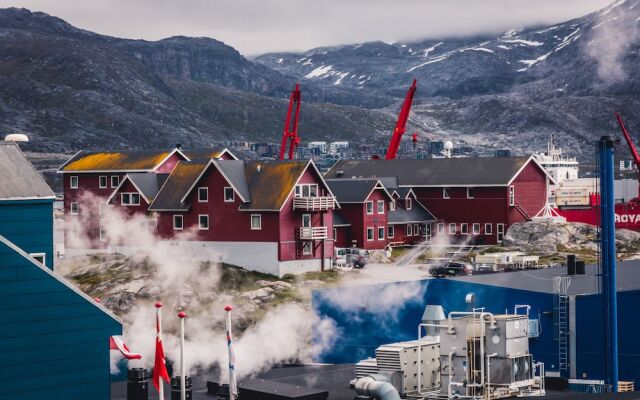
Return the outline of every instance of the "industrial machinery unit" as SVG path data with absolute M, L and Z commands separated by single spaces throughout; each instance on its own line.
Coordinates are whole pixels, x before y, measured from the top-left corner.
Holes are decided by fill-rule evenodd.
M 544 364 L 534 362 L 529 350 L 529 315 L 517 314 L 518 309 L 529 306 L 517 306 L 513 314 L 494 315 L 481 309 L 471 312 L 450 312 L 447 319 L 436 321 L 425 321 L 419 325 L 418 340 L 381 346 L 376 351 L 376 358 L 365 359 L 356 365 L 356 378 L 352 383 L 360 399 L 442 399 L 463 398 L 482 399 L 533 396 L 544 396 Z M 430 335 L 422 337 L 422 333 L 425 328 Z M 439 332 L 439 336 L 433 336 L 434 330 Z M 391 394 L 390 385 L 396 389 Z

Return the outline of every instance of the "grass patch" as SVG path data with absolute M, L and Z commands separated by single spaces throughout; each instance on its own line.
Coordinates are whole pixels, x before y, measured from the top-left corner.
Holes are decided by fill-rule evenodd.
M 339 281 L 340 275 L 337 270 L 328 270 L 326 271 L 320 271 L 308 272 L 300 276 L 299 276 L 298 280 L 318 280 L 323 282 L 332 283 Z
M 252 271 L 248 271 L 239 267 L 227 264 L 223 264 L 221 268 L 221 277 L 218 286 L 218 290 L 231 290 L 246 291 L 258 288 L 256 282 L 260 280 L 273 281 L 279 280 L 278 278 L 272 275 Z

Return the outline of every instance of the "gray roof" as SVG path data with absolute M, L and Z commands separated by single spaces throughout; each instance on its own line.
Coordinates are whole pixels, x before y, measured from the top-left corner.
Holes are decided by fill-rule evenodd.
M 247 182 L 245 172 L 245 165 L 244 161 L 238 160 L 216 160 L 215 163 L 236 189 L 245 201 L 250 202 L 251 198 L 250 191 Z
M 567 276 L 567 268 L 563 266 L 543 269 L 477 275 L 455 278 L 465 281 L 483 284 L 547 293 L 553 293 L 553 278 L 559 276 Z M 640 290 L 640 275 L 638 271 L 640 267 L 640 260 L 617 262 L 617 291 Z M 586 275 L 572 275 L 568 291 L 569 295 L 598 293 L 598 286 L 597 265 L 587 265 L 585 269 Z
M 18 145 L 12 142 L 0 142 L 0 200 L 6 200 L 29 199 L 33 198 L 40 199 L 51 199 L 56 197 L 51 189 L 22 152 Z
M 494 157 L 492 158 L 444 158 L 422 159 L 370 160 L 339 160 L 325 175 L 325 179 L 348 178 L 372 178 L 397 177 L 399 186 L 470 186 L 478 185 L 493 186 L 503 186 L 508 184 L 531 157 Z
M 150 205 L 148 210 L 153 211 L 169 210 L 174 211 L 187 211 L 190 207 L 190 203 L 183 203 L 182 199 L 196 182 L 199 176 L 209 164 L 211 160 L 197 160 L 195 161 L 180 161 L 170 174 Z
M 398 224 L 412 222 L 428 222 L 437 220 L 429 211 L 423 208 L 419 203 L 415 202 L 411 210 L 407 210 L 398 206 L 394 211 L 389 211 L 387 216 L 389 224 Z
M 403 188 L 398 188 L 394 189 L 394 193 L 395 191 L 399 196 L 401 199 L 405 199 L 411 190 L 411 188 L 405 187 L 401 187 Z
M 170 174 L 164 173 L 160 174 L 152 173 L 130 173 L 127 175 L 132 182 L 141 192 L 141 193 L 147 200 L 152 201 L 155 197 L 169 175 Z
M 340 213 L 335 210 L 333 210 L 332 219 L 333 217 L 333 226 L 349 226 L 351 225 Z
M 365 202 L 369 195 L 380 181 L 377 179 L 335 179 L 331 180 L 325 180 L 339 203 L 361 203 Z

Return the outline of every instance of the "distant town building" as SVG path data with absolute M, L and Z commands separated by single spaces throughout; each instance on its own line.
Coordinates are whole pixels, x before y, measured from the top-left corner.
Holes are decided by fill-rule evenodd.
M 319 151 L 319 153 L 327 153 L 327 149 L 328 149 L 326 141 L 314 141 L 308 143 L 307 148 L 310 149 Z
M 349 142 L 347 141 L 334 141 L 336 142 L 331 142 L 329 146 L 329 153 L 332 154 L 339 154 L 341 151 L 349 148 Z

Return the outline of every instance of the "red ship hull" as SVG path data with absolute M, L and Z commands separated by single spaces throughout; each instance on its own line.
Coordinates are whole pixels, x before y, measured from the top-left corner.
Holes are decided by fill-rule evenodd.
M 616 229 L 627 229 L 636 231 L 640 231 L 640 202 L 636 201 L 631 202 L 615 204 L 615 215 Z M 580 222 L 600 226 L 600 210 L 599 206 L 567 208 L 565 207 L 556 209 L 560 215 L 566 218 L 568 222 Z

